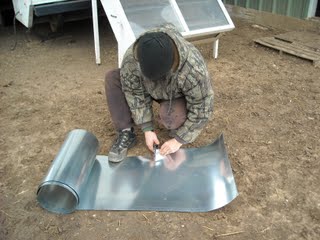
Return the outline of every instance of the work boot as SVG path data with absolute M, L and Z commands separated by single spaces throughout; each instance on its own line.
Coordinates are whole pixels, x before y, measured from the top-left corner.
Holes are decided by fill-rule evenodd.
M 132 128 L 132 130 L 128 130 L 120 131 L 116 140 L 111 148 L 109 152 L 108 159 L 111 162 L 120 162 L 126 158 L 128 149 L 134 146 L 137 142 L 136 136 L 135 134 Z

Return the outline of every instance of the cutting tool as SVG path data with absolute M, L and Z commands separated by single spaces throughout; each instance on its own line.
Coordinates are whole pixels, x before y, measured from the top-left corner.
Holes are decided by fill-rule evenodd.
M 166 157 L 160 154 L 160 152 L 159 145 L 155 144 L 153 147 L 154 153 L 154 161 L 159 161 L 164 159 Z

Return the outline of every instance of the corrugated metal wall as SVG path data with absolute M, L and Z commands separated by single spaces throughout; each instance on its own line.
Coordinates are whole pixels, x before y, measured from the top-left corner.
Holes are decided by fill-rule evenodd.
M 226 4 L 234 5 L 242 7 L 254 9 L 262 11 L 272 12 L 272 13 L 284 15 L 303 19 L 309 17 L 310 6 L 311 7 L 315 5 L 314 2 L 316 0 L 224 0 L 222 1 Z

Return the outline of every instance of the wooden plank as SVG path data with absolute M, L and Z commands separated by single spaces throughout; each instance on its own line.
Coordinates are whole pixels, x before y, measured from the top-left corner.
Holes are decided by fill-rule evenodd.
M 294 43 L 299 43 L 304 46 L 308 47 L 316 51 L 320 51 L 320 35 L 319 33 L 303 31 L 293 31 L 295 32 L 290 32 L 282 34 L 276 35 L 275 38 Z
M 290 44 L 271 38 L 269 39 L 259 39 L 255 40 L 255 42 L 278 50 L 281 51 L 285 52 L 301 57 L 311 60 L 320 60 L 320 56 L 315 53 L 310 51 L 306 51 L 299 49 L 299 46 L 297 46 L 294 44 Z
M 301 35 L 294 34 L 288 35 L 280 35 L 280 39 L 279 40 L 279 35 L 277 35 L 273 37 L 267 37 L 259 39 L 253 41 L 257 43 L 280 51 L 280 55 L 283 52 L 296 56 L 309 60 L 313 61 L 314 66 L 319 66 L 320 58 L 320 49 L 316 48 L 313 47 L 314 42 L 317 42 L 317 36 L 314 36 L 316 40 L 314 41 L 310 40 L 309 45 L 308 46 L 304 45 L 304 43 Z
M 313 50 L 308 49 L 310 48 L 305 48 L 305 47 L 299 44 L 295 43 L 290 43 L 286 42 L 276 39 L 273 37 L 266 37 L 268 38 L 258 39 L 260 40 L 259 43 L 262 44 L 267 43 L 265 44 L 270 44 L 276 48 L 283 48 L 277 50 L 290 50 L 295 52 L 298 54 L 302 54 L 307 55 L 316 60 L 319 58 L 320 60 L 320 52 L 318 53 Z

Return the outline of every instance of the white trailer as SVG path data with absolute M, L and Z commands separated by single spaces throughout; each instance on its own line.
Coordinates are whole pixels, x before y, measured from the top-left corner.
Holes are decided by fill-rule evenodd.
M 70 12 L 74 12 L 76 13 L 82 10 L 86 10 L 86 9 L 91 11 L 91 0 L 12 0 L 13 5 L 16 19 L 22 23 L 25 27 L 30 28 L 34 25 L 35 21 L 34 22 L 35 17 L 44 18 L 44 17 L 57 15 Z M 49 18 L 52 20 L 53 18 Z

